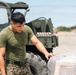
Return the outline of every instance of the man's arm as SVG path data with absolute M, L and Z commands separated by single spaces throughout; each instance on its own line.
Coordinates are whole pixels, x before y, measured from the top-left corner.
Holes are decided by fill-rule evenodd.
M 46 49 L 43 45 L 37 38 L 35 35 L 29 40 L 37 47 L 37 48 L 40 52 L 44 54 L 47 59 L 55 54 L 52 53 L 48 53 Z
M 1 47 L 0 50 L 0 67 L 1 75 L 6 75 L 5 70 L 5 66 L 4 57 L 5 51 L 5 47 Z

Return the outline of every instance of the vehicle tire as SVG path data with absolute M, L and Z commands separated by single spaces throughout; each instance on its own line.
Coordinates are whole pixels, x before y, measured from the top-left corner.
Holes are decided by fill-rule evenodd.
M 31 52 L 27 52 L 26 55 L 27 62 L 30 64 L 31 71 L 33 75 L 48 75 L 48 74 L 47 71 L 48 73 L 47 68 L 47 64 L 44 60 L 43 61 L 39 55 L 36 55 Z

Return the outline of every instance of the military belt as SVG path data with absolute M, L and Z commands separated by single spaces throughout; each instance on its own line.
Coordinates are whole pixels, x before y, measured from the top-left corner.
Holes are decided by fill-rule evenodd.
M 17 61 L 6 60 L 6 64 L 14 64 L 20 66 L 24 64 L 25 64 L 25 62 Z

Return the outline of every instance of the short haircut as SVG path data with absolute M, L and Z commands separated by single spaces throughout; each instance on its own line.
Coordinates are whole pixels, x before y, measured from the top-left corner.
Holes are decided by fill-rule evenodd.
M 11 21 L 15 22 L 16 23 L 21 23 L 21 25 L 24 21 L 25 23 L 25 18 L 23 14 L 19 12 L 16 12 L 12 14 L 11 17 Z

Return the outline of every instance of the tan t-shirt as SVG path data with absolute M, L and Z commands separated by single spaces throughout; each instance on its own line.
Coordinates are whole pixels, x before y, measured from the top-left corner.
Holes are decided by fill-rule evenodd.
M 6 47 L 6 52 L 5 56 L 7 60 L 10 60 L 23 61 L 26 57 L 25 58 L 26 54 L 26 44 L 28 41 L 34 34 L 31 29 L 31 28 L 25 25 L 23 31 L 21 33 L 13 32 L 12 29 L 11 31 L 9 27 L 7 27 L 0 32 L 0 47 Z

